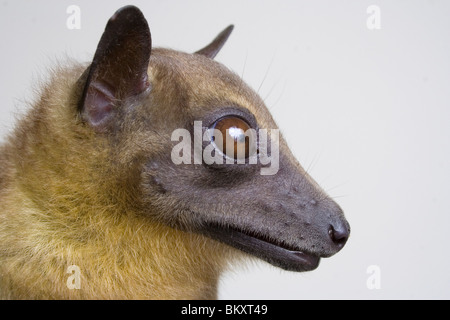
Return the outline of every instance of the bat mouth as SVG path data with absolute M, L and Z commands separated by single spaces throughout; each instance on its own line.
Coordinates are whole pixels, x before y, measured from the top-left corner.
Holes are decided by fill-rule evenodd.
M 257 257 L 275 266 L 290 271 L 301 272 L 314 270 L 318 267 L 320 260 L 320 256 L 303 250 L 287 244 L 282 241 L 273 239 L 262 235 L 256 232 L 244 230 L 229 226 L 213 225 L 207 227 L 205 233 L 208 236 L 231 246 L 249 254 Z

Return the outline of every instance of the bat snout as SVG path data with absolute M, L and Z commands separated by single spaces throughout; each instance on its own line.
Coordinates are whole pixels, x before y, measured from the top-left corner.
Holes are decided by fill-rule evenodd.
M 325 257 L 329 257 L 340 251 L 345 245 L 350 235 L 350 226 L 348 222 L 345 218 L 342 210 L 332 199 L 327 199 L 319 203 L 317 207 L 311 207 L 307 215 L 312 218 L 311 228 L 314 230 L 315 236 L 312 234 L 311 238 L 316 238 L 319 245 L 314 246 L 321 248 L 320 256 Z
M 339 249 L 339 250 L 343 248 L 347 241 L 349 237 L 350 233 L 350 229 L 349 225 L 347 221 L 338 221 L 340 222 L 334 224 L 330 224 L 328 231 L 329 236 L 334 246 Z

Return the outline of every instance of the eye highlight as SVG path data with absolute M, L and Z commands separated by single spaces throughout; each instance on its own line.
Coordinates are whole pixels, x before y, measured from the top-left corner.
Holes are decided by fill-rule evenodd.
M 254 144 L 256 136 L 256 133 L 246 121 L 236 116 L 227 116 L 216 121 L 212 128 L 221 132 L 222 139 L 212 138 L 216 146 L 222 153 L 231 158 L 236 159 L 246 159 L 254 153 Z

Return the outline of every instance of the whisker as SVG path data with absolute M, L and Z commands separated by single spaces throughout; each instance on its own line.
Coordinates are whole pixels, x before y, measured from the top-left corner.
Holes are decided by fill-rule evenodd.
M 348 197 L 350 195 L 348 194 L 343 194 L 345 195 L 329 196 L 333 199 L 340 198 Z
M 266 79 L 273 64 L 275 57 L 276 53 L 274 53 L 265 74 L 263 79 L 259 87 L 258 88 L 257 92 L 259 95 L 259 92 Z
M 320 159 L 320 154 L 317 154 L 317 152 L 308 166 L 305 171 L 305 173 L 310 175 L 311 170 L 313 169 L 313 165 L 314 167 L 318 162 L 319 157 Z
M 268 106 L 269 111 L 270 110 L 273 110 L 278 104 L 282 97 L 285 91 L 286 87 L 286 81 L 284 81 L 282 90 L 277 99 L 272 105 Z M 264 99 L 264 101 L 266 101 L 272 92 L 275 87 L 278 83 L 275 83 L 272 87 L 268 94 L 267 95 Z
M 326 189 L 325 192 L 328 193 L 331 191 L 341 187 L 347 184 L 348 182 L 349 181 L 345 182 L 344 182 L 336 185 L 332 187 Z
M 244 82 L 244 75 L 246 67 L 248 56 L 248 48 L 246 51 L 245 58 L 243 66 L 242 71 L 240 78 L 241 80 L 239 85 L 238 94 L 240 94 L 242 86 L 242 85 Z

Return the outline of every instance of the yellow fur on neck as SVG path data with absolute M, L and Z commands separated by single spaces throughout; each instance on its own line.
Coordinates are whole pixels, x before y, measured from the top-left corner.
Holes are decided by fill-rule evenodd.
M 2 256 L 0 284 L 2 298 L 24 298 L 57 299 L 75 298 L 92 299 L 186 299 L 215 298 L 217 281 L 220 271 L 217 267 L 223 258 L 218 252 L 224 252 L 221 245 L 198 235 L 186 233 L 155 223 L 150 224 L 145 219 L 133 218 L 127 215 L 119 216 L 114 220 L 106 218 L 102 213 L 92 212 L 90 217 L 80 218 L 76 225 L 51 222 L 46 214 L 36 210 L 16 191 L 15 196 L 2 202 L 1 210 L 6 205 L 10 211 L 13 204 L 22 203 L 13 219 L 2 216 L 1 226 Z M 66 284 L 68 278 L 67 269 L 71 265 L 77 265 L 81 271 L 81 289 L 69 289 Z M 8 230 L 14 230 L 13 238 Z

